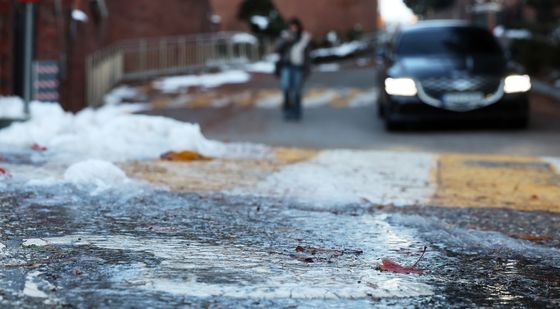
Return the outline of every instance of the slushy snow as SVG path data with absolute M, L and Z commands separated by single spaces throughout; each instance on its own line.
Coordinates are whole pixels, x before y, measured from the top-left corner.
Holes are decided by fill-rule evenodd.
M 288 166 L 274 173 L 256 187 L 256 194 L 285 198 L 292 198 L 302 202 L 308 202 L 314 205 L 323 205 L 327 207 L 367 201 L 374 204 L 402 206 L 424 204 L 432 197 L 436 189 L 435 184 L 432 180 L 432 172 L 436 166 L 436 160 L 433 154 L 366 151 L 334 150 L 322 152 L 312 160 Z

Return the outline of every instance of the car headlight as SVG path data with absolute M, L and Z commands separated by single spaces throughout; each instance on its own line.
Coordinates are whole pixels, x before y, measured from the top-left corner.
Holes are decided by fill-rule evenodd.
M 504 88 L 505 93 L 519 93 L 528 92 L 532 87 L 530 77 L 527 75 L 511 75 L 507 77 L 506 77 L 505 81 Z
M 386 92 L 390 95 L 405 96 L 415 96 L 417 93 L 417 88 L 414 80 L 410 78 L 387 78 L 385 81 L 385 88 Z

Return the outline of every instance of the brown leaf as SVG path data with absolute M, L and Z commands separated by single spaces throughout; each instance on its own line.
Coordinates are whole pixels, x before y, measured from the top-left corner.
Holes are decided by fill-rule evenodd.
M 525 234 L 521 234 L 519 235 L 515 235 L 514 237 L 518 239 L 531 241 L 535 242 L 544 241 L 548 241 L 553 240 L 553 237 L 549 235 L 537 235 Z
M 404 266 L 397 263 L 388 259 L 383 259 L 381 264 L 379 266 L 379 270 L 384 271 L 388 271 L 396 273 L 409 274 L 421 274 L 425 272 L 423 271 L 425 270 L 416 268 L 417 265 L 423 257 L 426 251 L 427 247 L 424 247 L 423 251 L 421 255 L 417 261 L 411 266 Z
M 47 147 L 34 143 L 31 147 L 32 150 L 40 152 L 46 151 L 48 150 Z
M 164 154 L 160 155 L 161 160 L 170 161 L 179 161 L 183 162 L 198 161 L 206 161 L 211 160 L 211 158 L 192 151 L 188 151 L 176 152 L 171 151 Z

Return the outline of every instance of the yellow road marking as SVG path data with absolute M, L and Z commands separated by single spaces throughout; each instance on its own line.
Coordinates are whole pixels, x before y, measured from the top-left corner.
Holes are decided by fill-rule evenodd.
M 434 206 L 449 207 L 482 208 L 507 208 L 526 211 L 543 211 L 560 212 L 560 176 L 553 166 L 537 158 L 531 157 L 524 157 L 477 155 L 445 154 L 439 157 L 437 169 L 434 174 L 437 185 L 437 191 L 432 200 Z

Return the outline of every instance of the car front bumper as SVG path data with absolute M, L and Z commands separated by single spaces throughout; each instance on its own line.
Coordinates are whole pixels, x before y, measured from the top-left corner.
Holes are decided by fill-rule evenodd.
M 390 96 L 385 93 L 384 98 L 385 116 L 390 118 L 391 121 L 398 122 L 453 122 L 462 121 L 518 121 L 528 119 L 529 115 L 529 98 L 527 93 L 513 94 L 506 94 L 498 101 L 488 106 L 469 111 L 463 112 L 452 111 L 432 106 L 421 101 L 418 97 Z

